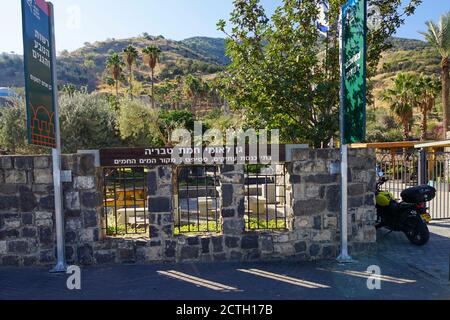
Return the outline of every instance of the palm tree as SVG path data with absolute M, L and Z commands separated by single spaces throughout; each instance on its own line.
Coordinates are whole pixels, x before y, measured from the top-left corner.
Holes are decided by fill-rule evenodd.
M 119 86 L 119 82 L 122 77 L 123 69 L 124 64 L 117 53 L 112 53 L 107 59 L 106 63 L 106 67 L 109 71 L 113 80 L 115 81 L 116 91 L 116 96 L 118 97 Z
M 442 98 L 443 108 L 443 115 L 444 139 L 446 139 L 447 132 L 449 128 L 450 120 L 450 102 L 449 98 L 450 86 L 450 80 L 449 76 L 450 66 L 450 12 L 449 12 L 441 16 L 439 24 L 437 24 L 432 21 L 427 22 L 428 29 L 427 32 L 420 32 L 424 35 L 426 40 L 438 51 L 442 58 L 441 63 Z
M 129 86 L 130 96 L 133 97 L 133 67 L 136 63 L 138 56 L 138 52 L 134 46 L 130 45 L 128 47 L 123 50 L 123 54 L 124 60 L 125 60 L 128 67 L 129 75 Z
M 440 89 L 440 85 L 439 80 L 435 77 L 421 75 L 419 78 L 418 76 L 415 85 L 415 91 L 417 99 L 417 104 L 420 112 L 422 116 L 421 131 L 421 141 L 425 141 L 427 136 L 428 126 L 428 114 L 435 106 L 436 98 L 438 94 Z
M 203 87 L 201 80 L 194 76 L 190 75 L 188 75 L 185 80 L 184 85 L 184 90 L 188 97 L 191 99 L 192 103 L 192 108 L 195 108 L 197 103 L 197 99 L 199 95 L 202 91 Z
M 145 48 L 143 50 L 144 55 L 144 59 L 147 64 L 151 70 L 151 75 L 152 89 L 151 93 L 152 99 L 152 104 L 153 108 L 155 107 L 154 90 L 154 70 L 156 66 L 160 61 L 161 52 L 162 52 L 159 48 L 153 45 Z
M 385 90 L 383 93 L 382 99 L 390 104 L 391 111 L 393 112 L 400 123 L 403 127 L 403 136 L 405 141 L 409 140 L 410 128 L 410 124 L 413 117 L 413 107 L 415 99 L 413 88 L 413 77 L 407 74 L 403 73 L 399 73 L 396 78 L 394 82 L 394 88 Z

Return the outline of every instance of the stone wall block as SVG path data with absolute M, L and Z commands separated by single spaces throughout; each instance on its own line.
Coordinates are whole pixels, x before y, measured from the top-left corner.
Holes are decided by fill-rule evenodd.
M 74 178 L 74 183 L 73 181 L 74 187 L 75 189 L 80 190 L 88 190 L 93 189 L 96 187 L 95 176 L 78 176 Z
M 13 162 L 12 157 L 7 156 L 3 156 L 1 157 L 0 158 L 0 168 L 3 169 L 12 169 L 13 167 Z
M 25 170 L 5 170 L 4 173 L 4 180 L 6 184 L 26 184 L 27 182 L 27 171 Z
M 34 157 L 33 164 L 34 162 L 34 168 L 37 169 L 47 169 L 51 168 L 52 164 L 52 160 L 50 156 L 36 156 L 38 157 Z
M 34 169 L 34 179 L 33 179 L 36 184 L 53 184 L 53 173 L 51 169 Z

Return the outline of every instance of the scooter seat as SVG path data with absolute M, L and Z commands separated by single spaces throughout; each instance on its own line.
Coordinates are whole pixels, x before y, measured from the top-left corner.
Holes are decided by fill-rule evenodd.
M 417 205 L 413 204 L 404 202 L 401 202 L 398 204 L 400 208 L 413 208 Z

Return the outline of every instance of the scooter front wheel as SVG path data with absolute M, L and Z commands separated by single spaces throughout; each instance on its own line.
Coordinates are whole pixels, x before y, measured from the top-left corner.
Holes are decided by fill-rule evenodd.
M 430 234 L 427 224 L 426 224 L 418 218 L 411 218 L 407 220 L 406 225 L 407 225 L 404 232 L 409 241 L 415 245 L 420 246 L 422 246 L 429 242 Z

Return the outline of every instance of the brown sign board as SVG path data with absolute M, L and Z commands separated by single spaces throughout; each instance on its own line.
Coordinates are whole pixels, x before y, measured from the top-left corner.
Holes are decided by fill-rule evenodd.
M 258 148 L 246 145 L 245 147 L 186 147 L 182 148 L 178 147 L 134 148 L 122 148 L 100 149 L 100 165 L 103 167 L 145 167 L 155 165 L 209 165 L 232 164 L 265 164 L 282 163 L 286 161 L 286 145 L 268 145 Z

